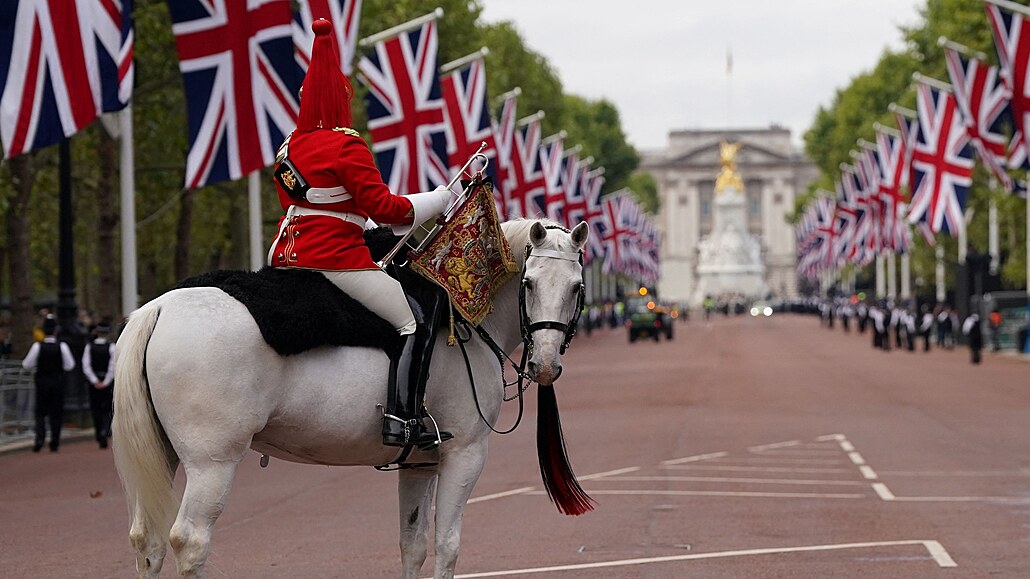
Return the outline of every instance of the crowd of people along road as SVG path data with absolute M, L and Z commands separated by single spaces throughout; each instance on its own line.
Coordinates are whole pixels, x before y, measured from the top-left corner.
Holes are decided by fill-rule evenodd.
M 888 351 L 894 349 L 929 352 L 933 342 L 938 348 L 952 349 L 959 343 L 958 334 L 963 335 L 970 350 L 971 363 L 978 364 L 982 361 L 981 353 L 984 347 L 983 324 L 978 313 L 972 313 L 961 321 L 955 308 L 944 302 L 933 307 L 923 303 L 917 310 L 909 305 L 888 300 L 868 302 L 847 297 L 839 297 L 820 301 L 818 308 L 822 324 L 831 329 L 838 322 L 846 333 L 854 327 L 859 333 L 871 332 L 873 348 Z M 992 350 L 999 350 L 998 337 L 1000 333 L 1001 315 L 996 309 L 989 317 Z

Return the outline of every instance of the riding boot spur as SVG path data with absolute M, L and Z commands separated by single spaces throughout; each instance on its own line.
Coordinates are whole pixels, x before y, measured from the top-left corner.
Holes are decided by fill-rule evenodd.
M 435 331 L 442 314 L 445 297 L 426 295 L 420 300 L 425 307 L 409 296 L 409 301 L 417 323 L 416 332 L 402 337 L 401 346 L 390 355 L 390 388 L 384 417 L 383 434 L 384 446 L 402 446 L 413 445 L 424 451 L 435 449 L 440 443 L 453 437 L 449 432 L 440 431 L 433 420 L 433 429 L 427 429 L 423 421 L 428 415 L 424 408 L 423 403 L 435 338 Z

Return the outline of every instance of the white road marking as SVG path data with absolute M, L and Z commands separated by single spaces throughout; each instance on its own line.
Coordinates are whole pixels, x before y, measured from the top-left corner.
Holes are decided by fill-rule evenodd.
M 776 449 L 763 451 L 759 451 L 755 453 L 765 457 L 773 456 L 778 457 L 813 457 L 840 456 L 840 450 L 799 449 Z
M 641 469 L 641 467 L 629 467 L 625 468 L 619 469 L 609 471 L 576 477 L 581 481 L 586 480 L 594 480 L 618 475 L 637 471 Z
M 868 484 L 860 481 L 828 480 L 778 479 L 739 478 L 733 477 L 706 477 L 672 476 L 663 477 L 653 476 L 631 476 L 627 477 L 607 477 L 601 482 L 614 481 L 633 481 L 637 482 L 652 481 L 697 482 L 723 482 L 757 484 L 811 485 L 833 485 L 856 486 L 864 486 Z
M 762 463 L 782 464 L 783 463 L 808 464 L 843 464 L 845 461 L 839 459 L 821 458 L 804 458 L 782 457 L 757 457 L 741 456 L 739 457 L 725 457 L 712 459 L 712 462 L 724 463 L 729 462 Z
M 763 445 L 753 446 L 748 448 L 749 451 L 754 452 L 759 452 L 765 450 L 780 448 L 784 447 L 795 446 L 801 444 L 801 440 L 792 440 L 788 441 Z
M 819 498 L 842 499 L 859 499 L 868 496 L 864 494 L 842 493 L 790 493 L 731 491 L 701 491 L 679 490 L 604 490 L 590 489 L 587 494 L 594 495 L 652 496 L 713 496 L 736 497 L 771 498 Z M 543 495 L 545 491 L 532 491 L 526 494 L 535 495 Z
M 923 545 L 939 567 L 958 567 L 955 562 L 941 544 L 934 540 L 910 540 L 908 541 L 895 541 L 837 544 L 740 550 L 630 559 L 507 570 L 455 575 L 455 579 L 471 579 L 485 577 L 492 577 L 605 568 L 652 564 L 658 563 L 773 554 L 811 552 L 884 547 Z
M 534 487 L 524 487 L 520 488 L 478 497 L 470 498 L 467 502 L 467 504 L 482 502 L 495 499 L 527 493 L 533 490 Z
M 855 465 L 862 465 L 866 464 L 865 460 L 860 453 L 856 452 L 849 452 L 848 456 Z
M 707 460 L 726 456 L 729 452 L 719 452 L 697 455 L 676 459 L 662 461 L 661 465 L 671 465 Z
M 882 500 L 887 501 L 892 501 L 896 500 L 896 496 L 892 493 L 884 483 L 872 483 L 872 488 Z
M 846 452 L 851 452 L 855 450 L 855 448 L 852 443 L 846 440 L 844 440 L 839 443 L 842 450 Z
M 818 441 L 828 441 L 832 440 L 841 441 L 845 440 L 847 438 L 842 434 L 832 434 L 820 436 L 815 439 Z
M 935 497 L 897 497 L 892 500 L 902 502 L 968 502 L 1005 503 L 1030 504 L 1030 497 L 996 496 L 939 496 Z
M 711 470 L 724 471 L 747 472 L 769 472 L 792 473 L 803 473 L 807 474 L 816 473 L 838 473 L 853 472 L 849 469 L 839 468 L 805 468 L 742 466 L 710 464 L 704 464 L 702 465 L 675 465 L 663 467 L 672 470 Z
M 883 475 L 900 476 L 924 476 L 933 477 L 937 476 L 948 477 L 958 476 L 967 477 L 988 477 L 992 476 L 1001 477 L 1025 477 L 1030 476 L 1030 471 L 1022 470 L 1018 471 L 880 471 Z
M 867 465 L 860 465 L 859 469 L 863 476 L 867 479 L 873 480 L 878 479 L 878 475 L 872 468 Z

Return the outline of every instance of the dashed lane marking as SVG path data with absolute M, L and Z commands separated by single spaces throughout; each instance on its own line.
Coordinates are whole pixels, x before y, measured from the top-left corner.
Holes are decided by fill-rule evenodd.
M 860 453 L 856 452 L 849 452 L 848 455 L 851 461 L 856 465 L 865 465 L 866 461 Z
M 722 463 L 731 462 L 786 464 L 813 464 L 811 465 L 824 464 L 828 465 L 837 464 L 842 464 L 846 462 L 836 458 L 805 458 L 783 457 L 760 457 L 739 456 L 735 457 L 724 457 L 711 459 L 712 462 Z
M 867 465 L 860 465 L 859 469 L 865 479 L 873 480 L 878 479 L 878 475 L 872 468 Z
M 841 441 L 846 440 L 846 437 L 842 434 L 828 434 L 830 435 L 825 435 L 817 437 L 815 441 L 832 441 L 830 440 Z
M 605 478 L 638 471 L 642 468 L 640 467 L 627 467 L 625 468 L 619 469 L 598 473 L 577 477 L 579 481 L 589 480 L 593 480 Z
M 855 450 L 855 449 L 851 442 L 843 440 L 839 443 L 842 450 L 846 452 L 851 452 Z
M 467 502 L 467 504 L 471 504 L 495 499 L 524 494 L 532 491 L 534 487 L 523 487 L 517 489 L 471 498 Z
M 495 571 L 456 575 L 455 579 L 468 579 L 542 573 L 643 565 L 672 562 L 789 553 L 795 553 L 907 546 L 920 545 L 924 547 L 937 565 L 942 568 L 952 568 L 958 566 L 940 542 L 933 540 L 908 540 L 906 541 L 893 541 L 835 544 L 725 551 L 645 558 L 627 559 L 610 561 Z
M 888 488 L 884 483 L 878 483 L 872 483 L 872 488 L 881 499 L 885 501 L 893 501 L 897 498 Z

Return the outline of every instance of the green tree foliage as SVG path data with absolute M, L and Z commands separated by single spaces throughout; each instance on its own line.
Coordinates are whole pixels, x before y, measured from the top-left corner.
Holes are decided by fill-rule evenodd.
M 944 49 L 938 45 L 938 38 L 943 36 L 984 54 L 996 64 L 996 59 L 991 30 L 981 2 L 973 3 L 962 0 L 929 0 L 920 12 L 921 21 L 900 31 L 907 42 L 903 50 L 885 51 L 871 71 L 858 75 L 845 87 L 837 91 L 830 105 L 819 109 L 811 127 L 804 136 L 806 152 L 820 170 L 822 175 L 809 192 L 798 200 L 796 216 L 815 195 L 815 189 L 820 187 L 832 191 L 834 181 L 840 174 L 839 163 L 851 162 L 849 151 L 856 148 L 858 139 L 874 140 L 874 122 L 894 128 L 895 122 L 887 107 L 892 102 L 914 109 L 915 99 L 912 76 L 914 72 L 948 82 Z M 985 171 L 978 167 L 974 177 L 974 184 L 969 193 L 969 209 L 974 213 L 969 229 L 970 245 L 986 253 L 988 204 L 993 197 L 998 203 L 1002 235 L 1003 281 L 1008 287 L 1021 287 L 1025 282 L 1025 202 L 989 188 L 989 180 Z M 933 291 L 935 251 L 916 235 L 913 245 L 913 274 L 924 293 Z M 955 242 L 943 235 L 938 238 L 951 262 L 957 252 Z

